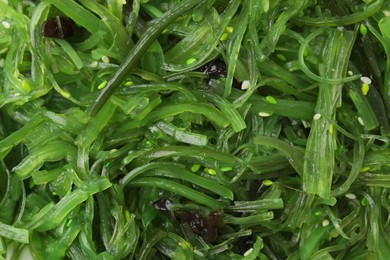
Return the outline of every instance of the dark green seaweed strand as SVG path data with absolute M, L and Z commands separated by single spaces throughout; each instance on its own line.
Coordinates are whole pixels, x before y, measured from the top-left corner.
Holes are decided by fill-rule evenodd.
M 90 106 L 88 107 L 87 112 L 92 116 L 96 115 L 104 104 L 133 68 L 152 43 L 164 29 L 178 17 L 184 13 L 190 10 L 198 5 L 203 4 L 206 0 L 187 0 L 178 4 L 159 18 L 152 22 L 148 28 L 133 48 L 129 53 L 124 62 L 119 68 L 108 82 L 106 86 L 97 96 Z

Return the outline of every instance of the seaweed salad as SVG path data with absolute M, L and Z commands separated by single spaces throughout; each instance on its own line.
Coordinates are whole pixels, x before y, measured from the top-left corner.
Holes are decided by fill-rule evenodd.
M 213 259 L 366 260 L 387 259 L 390 255 L 390 49 L 390 0 L 23 0 L 0 0 L 0 259 Z

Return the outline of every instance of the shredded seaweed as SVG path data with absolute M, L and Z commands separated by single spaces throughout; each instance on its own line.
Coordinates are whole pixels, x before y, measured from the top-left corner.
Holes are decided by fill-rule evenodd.
M 390 254 L 390 61 L 390 0 L 287 0 L 283 1 L 255 0 L 109 0 L 105 1 L 73 0 L 2 0 L 0 7 L 0 259 L 322 259 L 387 259 Z

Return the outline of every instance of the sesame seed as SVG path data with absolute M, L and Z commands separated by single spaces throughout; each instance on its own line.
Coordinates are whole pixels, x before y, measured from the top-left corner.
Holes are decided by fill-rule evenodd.
M 286 61 L 286 57 L 282 54 L 277 54 L 276 56 L 279 60 Z
M 227 28 L 226 26 L 226 30 L 228 33 L 232 33 L 234 30 L 234 28 L 230 26 L 228 26 Z
M 217 174 L 215 170 L 210 168 L 205 168 L 204 171 L 209 174 L 212 175 L 216 175 Z
M 365 125 L 363 119 L 360 117 L 357 118 L 357 119 L 360 125 L 364 126 Z
M 2 21 L 2 24 L 4 28 L 9 29 L 11 27 L 10 23 L 6 21 Z
M 225 172 L 230 171 L 234 168 L 231 167 L 221 167 L 220 170 L 221 172 Z
M 228 33 L 223 33 L 221 37 L 220 36 L 220 41 L 224 41 L 228 39 L 229 35 Z
M 350 76 L 352 76 L 354 74 L 353 71 L 350 70 L 346 73 Z
M 315 120 L 319 120 L 321 118 L 321 114 L 317 113 L 313 116 L 314 121 Z
M 360 78 L 363 83 L 366 84 L 371 84 L 372 82 L 372 80 L 368 77 L 364 76 Z
M 101 58 L 104 63 L 108 64 L 110 61 L 108 57 L 106 56 L 102 56 L 102 58 Z
M 252 248 L 248 249 L 243 255 L 245 257 L 249 255 L 254 249 Z
M 356 199 L 356 195 L 353 193 L 349 193 L 345 195 L 345 197 L 351 200 L 355 200 Z
M 272 113 L 264 112 L 259 112 L 259 114 L 258 112 L 259 116 L 264 117 L 268 117 L 272 115 Z
M 131 81 L 127 81 L 123 83 L 123 86 L 128 87 L 133 85 L 134 83 Z
M 363 83 L 361 87 L 361 92 L 362 90 L 363 95 L 367 95 L 368 92 L 370 87 L 369 86 L 368 84 L 364 83 Z
M 325 227 L 329 225 L 330 223 L 328 219 L 324 219 L 322 222 L 322 226 Z
M 92 63 L 91 61 L 90 67 L 92 68 L 96 68 L 98 66 L 98 62 L 97 61 L 93 61 Z
M 196 172 L 198 172 L 201 166 L 200 164 L 195 164 L 191 167 L 191 171 L 195 173 Z
M 242 90 L 246 90 L 250 88 L 251 84 L 249 80 L 246 80 L 242 82 L 241 87 Z
M 366 35 L 368 31 L 366 26 L 363 24 L 361 24 L 359 28 L 359 30 L 362 36 L 365 36 Z
M 266 102 L 270 104 L 277 104 L 277 100 L 272 96 L 266 96 Z
M 368 202 L 366 198 L 367 197 L 363 197 L 361 201 L 361 205 L 363 206 L 367 206 Z
M 189 58 L 186 62 L 187 65 L 190 65 L 196 62 L 196 59 L 194 58 Z
M 22 83 L 22 87 L 25 91 L 30 92 L 31 92 L 32 88 L 31 90 L 31 86 L 30 84 L 27 80 L 23 80 Z
M 105 81 L 104 81 L 100 84 L 99 84 L 98 88 L 99 90 L 104 88 L 107 84 L 108 83 L 106 79 Z

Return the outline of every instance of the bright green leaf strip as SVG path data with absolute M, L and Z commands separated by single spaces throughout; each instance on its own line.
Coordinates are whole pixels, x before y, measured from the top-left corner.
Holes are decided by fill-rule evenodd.
M 297 172 L 299 174 L 302 176 L 303 172 L 303 156 L 304 154 L 302 150 L 300 149 L 295 148 L 287 143 L 278 139 L 271 137 L 261 136 L 257 136 L 254 140 L 255 144 L 264 146 L 268 146 L 272 147 L 276 149 L 285 156 L 286 156 L 290 163 L 294 168 Z
M 352 24 L 357 23 L 364 20 L 378 12 L 382 6 L 384 1 L 382 0 L 377 0 L 364 9 L 362 12 L 358 13 L 351 14 L 347 16 L 341 17 L 320 17 L 316 18 L 312 17 L 297 17 L 293 20 L 301 25 L 320 26 L 343 26 Z
M 219 43 L 222 35 L 239 7 L 241 0 L 234 0 L 229 2 L 221 17 L 218 17 L 218 14 L 212 13 L 208 19 L 197 29 L 189 34 L 181 41 L 172 48 L 165 54 L 166 60 L 165 66 L 167 70 L 179 72 L 187 71 L 199 67 L 206 59 L 210 57 Z M 209 18 L 213 21 L 210 25 Z
M 81 70 L 79 69 L 83 68 L 83 62 L 80 57 L 73 48 L 67 41 L 60 39 L 56 39 L 55 41 L 62 47 L 64 51 L 69 57 L 73 62 L 77 68 L 77 69 Z
M 205 178 L 192 173 L 177 165 L 171 163 L 159 162 L 152 162 L 136 168 L 129 172 L 120 182 L 121 186 L 124 187 L 127 185 L 132 183 L 133 179 L 141 174 L 148 176 L 160 176 L 172 178 L 179 178 L 209 190 L 219 195 L 224 198 L 233 200 L 233 194 L 231 190 L 226 187 L 219 184 L 214 181 Z
M 181 142 L 198 146 L 206 146 L 208 143 L 208 137 L 205 135 L 194 133 L 187 131 L 185 131 L 167 122 L 161 121 L 156 124 L 156 125 L 159 129 L 176 140 L 180 142 Z
M 209 207 L 212 209 L 219 209 L 223 207 L 223 204 L 214 199 L 209 196 L 183 185 L 176 182 L 160 178 L 148 177 L 143 178 L 138 178 L 129 183 L 129 186 L 137 187 L 138 186 L 142 186 L 159 188 L 170 191 L 178 195 L 185 197 L 198 203 Z
M 4 237 L 21 243 L 25 243 L 25 244 L 29 243 L 29 231 L 25 229 L 16 228 L 16 227 L 2 223 L 1 221 L 0 224 L 0 237 Z
M 214 193 L 219 195 L 223 198 L 233 200 L 233 192 L 229 189 L 213 180 L 208 179 L 197 175 L 190 172 L 180 167 L 169 165 L 163 169 L 155 170 L 153 172 L 145 174 L 145 176 L 151 176 L 164 177 L 181 179 L 191 183 L 208 190 Z
M 112 186 L 111 185 L 110 181 L 103 177 L 102 178 L 86 181 L 82 186 L 75 190 L 70 193 L 64 197 L 56 204 L 50 208 L 50 214 L 45 216 L 45 221 L 40 223 L 36 228 L 37 230 L 42 231 L 46 231 L 51 229 L 57 226 L 60 222 L 64 220 L 71 211 L 86 200 L 87 200 L 89 196 L 102 191 Z
M 77 157 L 77 153 L 75 148 L 73 145 L 63 142 L 54 142 L 45 145 L 39 149 L 37 149 L 26 157 L 18 165 L 13 168 L 13 170 L 17 175 L 23 179 L 30 177 L 32 172 L 40 168 L 45 162 L 50 161 L 56 161 L 64 159 L 68 159 L 74 162 Z
M 220 167 L 224 167 L 233 166 L 233 167 L 240 166 L 243 164 L 242 160 L 232 155 L 217 151 L 212 150 L 208 148 L 199 147 L 177 146 L 165 146 L 167 147 L 156 148 L 148 151 L 137 157 L 134 163 L 138 165 L 142 165 L 150 161 L 162 158 L 170 158 L 178 156 L 185 158 L 190 158 L 190 160 L 195 161 L 203 165 L 211 168 L 215 166 L 215 163 L 218 163 Z
M 246 124 L 243 118 L 234 106 L 234 105 L 224 98 L 211 92 L 207 91 L 198 91 L 199 97 L 197 98 L 203 98 L 211 102 L 214 102 L 224 115 L 230 122 L 232 127 L 235 132 L 238 132 L 246 128 Z
M 235 201 L 233 205 L 227 207 L 226 209 L 230 211 L 239 212 L 254 212 L 262 210 L 280 209 L 284 207 L 283 199 L 279 198 L 273 198 L 271 199 L 264 199 L 252 201 Z
M 164 29 L 179 16 L 195 7 L 200 4 L 204 4 L 204 0 L 187 0 L 181 2 L 168 11 L 158 19 L 153 22 L 144 33 L 135 46 L 131 50 L 123 63 L 107 84 L 107 85 L 98 95 L 95 100 L 91 105 L 88 110 L 92 116 L 96 114 L 101 108 L 108 99 L 113 93 L 116 88 L 120 85 L 127 76 L 129 72 L 133 69 L 139 60 L 153 42 Z
M 230 122 L 228 120 L 219 110 L 212 106 L 207 104 L 201 103 L 196 103 L 189 102 L 185 103 L 179 103 L 166 105 L 162 105 L 157 108 L 148 115 L 145 119 L 138 121 L 132 121 L 123 126 L 119 131 L 122 132 L 131 129 L 144 126 L 159 120 L 187 112 L 191 112 L 197 114 L 202 114 L 217 126 L 217 127 L 224 128 L 228 126 Z
M 65 2 L 60 0 L 48 0 L 46 1 L 52 4 L 60 10 L 66 15 L 70 18 L 75 21 L 81 26 L 88 30 L 91 34 L 95 34 L 102 30 L 108 30 L 105 24 L 100 19 L 90 12 L 88 11 L 75 1 L 71 0 Z
M 267 212 L 263 213 L 258 214 L 245 217 L 234 217 L 229 215 L 225 215 L 224 220 L 225 224 L 244 225 L 249 226 L 260 225 L 266 221 L 273 220 L 274 216 L 273 212 Z
M 333 132 L 333 125 L 326 119 L 335 117 L 336 108 L 340 101 L 342 86 L 340 83 L 324 81 L 320 80 L 320 85 L 319 94 L 316 107 L 316 112 L 321 115 L 325 114 L 317 120 L 313 120 L 312 126 L 307 145 L 305 155 L 303 174 L 303 185 L 305 192 L 316 194 L 324 198 L 329 197 L 331 188 L 333 175 L 335 170 L 335 148 L 337 134 Z M 350 54 L 354 43 L 355 36 L 354 32 L 334 29 L 328 37 L 326 51 L 323 55 L 324 63 L 324 70 L 319 72 L 323 73 L 323 78 L 336 79 L 342 78 L 346 71 Z M 312 34 L 313 35 L 318 35 L 318 31 Z
M 28 133 L 30 132 L 41 123 L 44 119 L 42 116 L 38 115 L 34 117 L 27 123 L 21 128 L 17 131 L 8 136 L 4 139 L 0 141 L 0 158 L 1 160 L 7 155 L 9 151 L 13 146 L 17 145 L 23 141 Z

